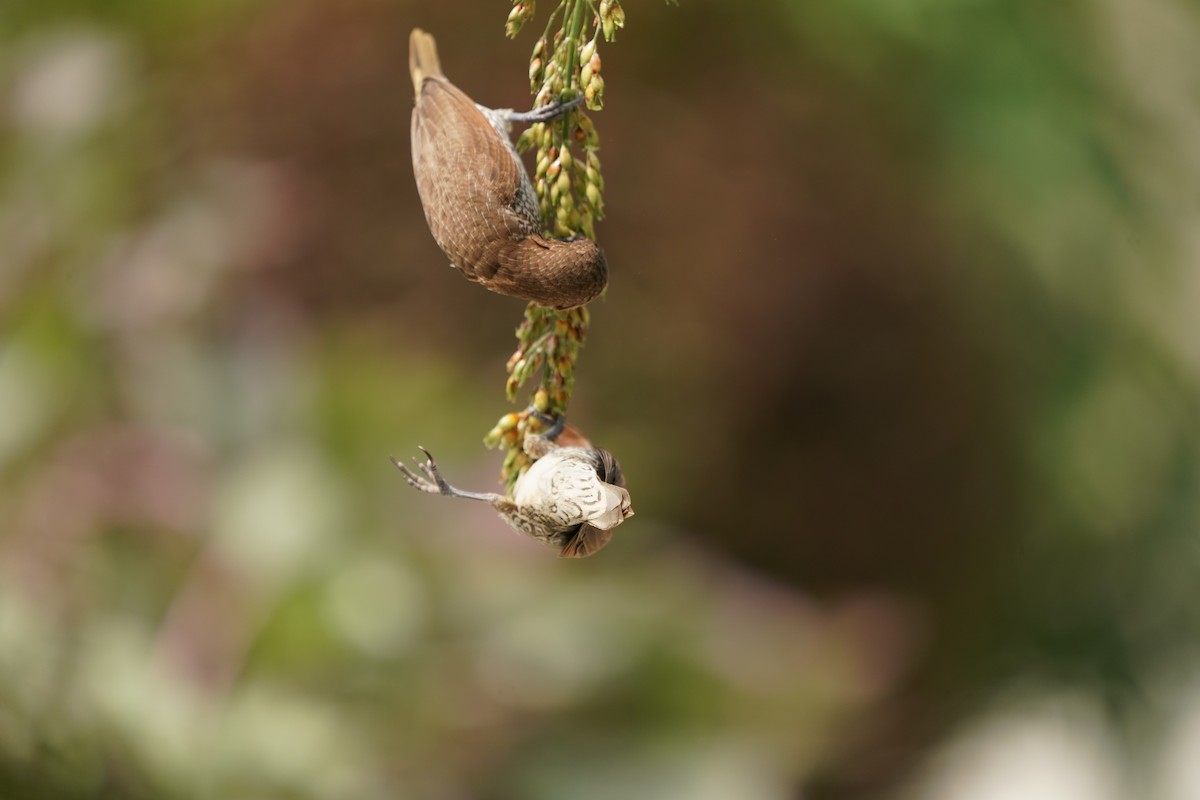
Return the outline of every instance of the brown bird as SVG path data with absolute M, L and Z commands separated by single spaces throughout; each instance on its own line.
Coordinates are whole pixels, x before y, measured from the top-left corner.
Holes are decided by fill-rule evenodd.
M 476 493 L 455 488 L 444 480 L 434 459 L 426 449 L 420 448 L 425 457 L 425 463 L 417 463 L 418 472 L 393 459 L 409 484 L 421 491 L 487 502 L 516 530 L 559 549 L 561 557 L 580 558 L 596 553 L 611 540 L 614 528 L 634 514 L 622 471 L 614 456 L 606 450 L 593 447 L 585 439 L 580 443 L 586 446 L 560 446 L 553 441 L 562 430 L 562 419 L 544 434 L 526 434 L 523 449 L 535 461 L 516 483 L 512 498 L 493 493 Z
M 607 284 L 607 266 L 603 253 L 593 240 L 581 237 L 565 241 L 543 237 L 538 202 L 526 170 L 510 140 L 511 124 L 552 120 L 577 103 L 557 104 L 526 113 L 480 107 L 446 78 L 441 68 L 433 36 L 415 28 L 410 37 L 410 70 L 416 95 L 411 128 L 414 175 L 429 228 L 450 262 L 468 278 L 499 294 L 523 298 L 547 307 L 563 309 L 584 305 L 600 294 Z

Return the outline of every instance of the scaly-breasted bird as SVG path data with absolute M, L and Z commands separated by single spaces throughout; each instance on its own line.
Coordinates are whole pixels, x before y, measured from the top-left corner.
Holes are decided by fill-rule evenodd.
M 523 298 L 547 307 L 562 309 L 582 306 L 600 294 L 607 284 L 607 266 L 603 253 L 593 240 L 581 237 L 565 241 L 546 238 L 541 233 L 539 206 L 530 179 L 509 137 L 512 124 L 545 121 L 565 113 L 574 103 L 558 104 L 522 114 L 479 106 L 448 80 L 442 72 L 433 36 L 415 28 L 410 37 L 410 70 L 416 96 L 411 128 L 414 175 L 430 231 L 453 265 L 468 278 L 499 294 Z
M 581 558 L 595 553 L 610 541 L 615 527 L 634 514 L 621 469 L 612 453 L 582 441 L 583 446 L 560 446 L 553 441 L 562 430 L 561 418 L 552 429 L 542 434 L 526 434 L 523 446 L 534 462 L 517 482 L 511 498 L 493 493 L 476 493 L 455 488 L 444 480 L 434 459 L 426 449 L 420 448 L 426 460 L 417 464 L 418 472 L 393 459 L 409 484 L 421 491 L 487 502 L 516 530 L 559 549 L 561 557 Z

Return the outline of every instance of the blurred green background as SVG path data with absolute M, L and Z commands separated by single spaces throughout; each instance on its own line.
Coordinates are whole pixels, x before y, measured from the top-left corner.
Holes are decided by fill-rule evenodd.
M 479 439 L 503 412 L 503 367 L 523 305 L 470 286 L 448 268 L 424 224 L 411 177 L 406 34 L 416 24 L 437 34 L 448 75 L 483 104 L 525 108 L 531 32 L 504 40 L 505 2 L 421 3 L 391 0 L 9 0 L 0 24 L 0 798 L 832 799 L 870 798 L 1110 800 L 1200 798 L 1200 383 L 1200 7 L 1192 0 L 895 0 L 627 3 L 628 29 L 603 50 L 608 105 L 599 115 L 609 216 L 598 228 L 613 274 L 583 354 L 572 420 L 622 459 L 638 512 L 598 557 L 571 563 L 509 531 L 488 508 L 418 495 L 387 462 L 427 445 L 456 485 L 488 489 L 500 464 Z

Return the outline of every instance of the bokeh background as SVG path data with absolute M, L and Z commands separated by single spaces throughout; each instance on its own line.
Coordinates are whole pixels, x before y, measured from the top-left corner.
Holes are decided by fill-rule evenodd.
M 436 33 L 450 77 L 485 104 L 525 108 L 531 31 L 507 42 L 501 0 L 44 0 L 6 4 L 0 14 L 0 790 L 2 798 L 785 799 L 1200 798 L 1200 8 L 1193 0 L 748 2 L 627 0 L 628 29 L 603 50 L 608 106 L 599 115 L 609 214 L 598 230 L 613 272 L 581 362 L 572 420 L 623 460 L 638 512 L 599 556 L 571 563 L 509 531 L 488 508 L 413 493 L 387 461 L 427 445 L 455 484 L 486 490 L 500 467 L 480 438 L 503 412 L 504 365 L 523 306 L 469 285 L 447 267 L 424 225 L 410 171 L 406 34 L 416 24 Z

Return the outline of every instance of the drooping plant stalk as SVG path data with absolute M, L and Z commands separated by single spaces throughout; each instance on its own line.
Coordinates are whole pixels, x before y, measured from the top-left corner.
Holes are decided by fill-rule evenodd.
M 602 109 L 604 89 L 598 45 L 601 39 L 612 41 L 618 28 L 624 27 L 624 12 L 618 0 L 561 0 L 549 17 L 544 31 L 532 49 L 529 72 L 535 107 L 584 95 L 584 107 L 576 107 L 552 122 L 534 124 L 519 137 L 516 147 L 523 153 L 536 147 L 534 186 L 540 205 L 542 226 L 546 235 L 562 239 L 580 235 L 595 239 L 595 222 L 603 217 L 603 181 L 599 156 L 599 138 L 588 112 Z M 510 492 L 518 477 L 530 466 L 522 445 L 527 428 L 543 424 L 528 408 L 556 417 L 565 416 L 574 386 L 574 369 L 588 329 L 589 315 L 586 307 L 560 311 L 530 304 L 516 332 L 518 347 L 507 363 L 506 397 L 512 403 L 528 380 L 541 370 L 540 381 L 525 410 L 505 414 L 484 439 L 487 446 L 506 450 L 501 475 Z M 535 0 L 515 0 L 504 30 L 510 39 L 535 15 Z M 592 28 L 585 41 L 589 20 Z

